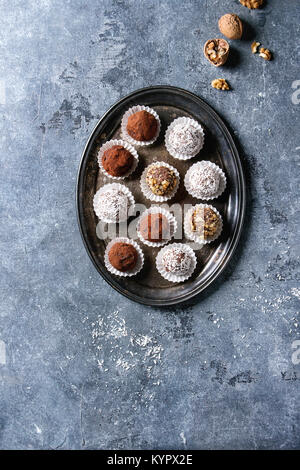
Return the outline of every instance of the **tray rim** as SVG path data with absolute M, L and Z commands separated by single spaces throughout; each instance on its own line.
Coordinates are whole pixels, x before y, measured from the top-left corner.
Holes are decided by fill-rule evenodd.
M 89 136 L 82 152 L 76 179 L 76 212 L 79 231 L 85 248 L 95 268 L 105 281 L 120 294 L 134 301 L 143 305 L 160 307 L 179 304 L 191 299 L 202 292 L 212 284 L 222 273 L 229 263 L 237 247 L 242 231 L 245 218 L 246 206 L 246 188 L 244 172 L 240 156 L 230 131 L 221 117 L 207 102 L 194 93 L 180 87 L 168 85 L 155 85 L 141 88 L 140 88 L 123 97 L 112 105 L 102 116 L 97 122 Z M 98 128 L 108 115 L 123 102 L 131 99 L 140 93 L 147 91 L 154 91 L 161 90 L 179 93 L 183 95 L 188 95 L 192 98 L 198 100 L 208 113 L 218 122 L 228 141 L 237 169 L 239 191 L 237 223 L 228 250 L 224 259 L 205 281 L 205 282 L 187 293 L 172 299 L 149 299 L 135 294 L 121 287 L 105 269 L 100 269 L 93 256 L 84 235 L 83 228 L 82 212 L 80 206 L 80 187 L 83 176 L 83 164 L 87 155 L 87 151 L 94 136 Z

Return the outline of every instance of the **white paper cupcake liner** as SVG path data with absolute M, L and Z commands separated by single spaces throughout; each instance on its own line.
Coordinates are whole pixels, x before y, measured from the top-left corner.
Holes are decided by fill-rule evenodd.
M 216 240 L 220 235 L 222 231 L 223 227 L 223 222 L 222 218 L 220 214 L 216 208 L 210 205 L 204 204 L 197 204 L 191 208 L 186 214 L 184 220 L 184 229 L 185 235 L 187 238 L 203 245 L 210 243 Z M 202 238 L 190 229 L 190 222 L 193 211 L 197 208 L 204 208 L 202 209 L 206 208 L 204 207 L 212 209 L 219 217 L 221 222 L 219 228 L 219 229 L 215 235 L 209 239 L 206 240 Z
M 117 183 L 110 183 L 103 186 L 98 190 L 94 196 L 93 203 L 94 212 L 100 220 L 106 223 L 114 223 L 125 222 L 128 218 L 128 214 L 129 210 L 133 210 L 135 205 L 135 201 L 133 196 L 130 190 L 124 185 Z M 101 206 L 101 200 L 99 200 L 100 195 L 108 190 L 114 188 L 121 191 L 127 196 L 128 200 L 127 214 L 117 220 L 113 220 L 108 218 L 103 217 L 102 215 L 98 216 Z
M 168 243 L 174 235 L 177 229 L 177 222 L 174 216 L 168 211 L 160 207 L 150 207 L 150 208 L 144 211 L 140 216 L 137 225 L 137 235 L 141 242 L 148 246 L 153 247 L 160 247 Z M 170 238 L 162 241 L 160 242 L 152 242 L 144 239 L 141 234 L 139 230 L 139 225 L 142 218 L 150 214 L 154 214 L 155 213 L 160 213 L 164 215 L 168 219 L 170 227 Z
M 203 160 L 192 165 L 186 173 L 184 181 L 185 187 L 188 193 L 192 196 L 199 199 L 206 200 L 211 200 L 216 198 L 220 196 L 224 191 L 226 187 L 226 178 L 225 174 L 221 168 L 217 165 L 211 162 Z M 213 196 L 207 197 L 200 195 L 191 187 L 189 179 L 191 175 L 195 168 L 204 166 L 206 165 L 212 168 L 219 174 L 220 178 L 220 185 L 218 190 Z
M 195 254 L 191 247 L 187 245 L 179 243 L 174 243 L 162 248 L 157 255 L 156 260 L 156 266 L 158 271 L 162 277 L 169 281 L 174 283 L 183 282 L 187 280 L 193 273 L 196 267 L 197 263 L 197 259 Z M 188 273 L 184 275 L 177 275 L 166 271 L 162 263 L 163 254 L 172 247 L 179 248 L 185 251 L 191 257 L 192 261 L 190 269 Z
M 184 117 L 179 117 L 174 120 L 169 126 L 166 131 L 165 136 L 165 145 L 170 155 L 177 159 L 182 160 L 188 160 L 192 158 L 198 154 L 203 147 L 204 143 L 204 131 L 202 126 L 195 120 L 190 118 Z M 186 155 L 175 152 L 169 143 L 169 137 L 170 131 L 178 124 L 183 124 L 181 125 L 189 124 L 198 129 L 202 136 L 202 142 L 196 152 L 195 152 L 191 155 Z
M 174 196 L 178 189 L 180 180 L 180 176 L 179 173 L 176 168 L 173 167 L 165 162 L 155 162 L 146 167 L 141 176 L 141 180 L 140 183 L 141 189 L 145 197 L 150 200 L 156 202 L 164 202 L 170 199 Z M 175 187 L 172 192 L 167 195 L 163 196 L 159 196 L 154 194 L 149 187 L 146 180 L 147 173 L 149 169 L 154 166 L 163 166 L 168 168 L 173 171 L 174 171 L 175 174 L 177 179 L 177 183 Z
M 101 171 L 108 177 L 112 179 L 118 180 L 122 180 L 126 178 L 135 171 L 136 167 L 137 167 L 139 158 L 137 152 L 132 145 L 127 142 L 123 140 L 119 140 L 115 139 L 109 141 L 104 144 L 103 144 L 98 153 L 97 157 L 99 166 Z M 108 173 L 104 168 L 102 162 L 103 155 L 105 151 L 116 145 L 122 146 L 132 154 L 134 158 L 132 166 L 133 167 L 124 174 L 125 175 L 119 176 L 113 176 Z
M 157 113 L 151 108 L 147 106 L 138 105 L 130 108 L 126 112 L 123 116 L 121 123 L 121 135 L 123 139 L 127 141 L 131 144 L 135 146 L 145 146 L 153 144 L 159 136 L 161 125 L 160 119 Z M 127 125 L 129 117 L 133 114 L 140 111 L 146 111 L 153 115 L 156 119 L 158 124 L 157 128 L 157 132 L 153 139 L 149 141 L 138 141 L 134 139 L 128 134 L 127 129 Z
M 130 277 L 135 275 L 142 269 L 144 262 L 144 255 L 139 245 L 134 241 L 128 238 L 119 237 L 112 240 L 107 246 L 105 252 L 104 259 L 105 265 L 109 272 L 115 275 L 123 277 Z M 118 242 L 124 242 L 132 245 L 137 250 L 138 254 L 137 264 L 136 264 L 135 268 L 129 271 L 125 272 L 120 271 L 114 268 L 111 264 L 109 260 L 108 254 L 113 245 Z

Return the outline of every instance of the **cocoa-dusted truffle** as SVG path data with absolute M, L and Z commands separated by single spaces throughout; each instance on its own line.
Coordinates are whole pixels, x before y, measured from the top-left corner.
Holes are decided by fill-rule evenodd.
M 162 257 L 161 261 L 164 268 L 166 272 L 182 276 L 186 275 L 190 271 L 192 262 L 193 261 L 189 253 L 184 249 L 177 246 L 175 247 L 170 246 L 170 247 L 166 249 Z
M 179 121 L 177 125 L 176 123 L 171 129 L 168 136 L 168 144 L 170 147 L 176 154 L 188 156 L 195 156 L 200 150 L 202 148 L 204 139 L 203 134 L 200 130 L 190 122 L 183 123 Z
M 168 220 L 166 216 L 160 213 L 151 213 L 142 217 L 139 226 L 139 230 L 142 237 L 146 240 L 152 242 L 160 242 L 169 238 L 170 234 L 170 225 Z
M 155 136 L 157 132 L 158 127 L 158 123 L 155 117 L 150 113 L 144 110 L 135 113 L 129 116 L 127 124 L 127 132 L 134 140 L 139 141 L 148 141 L 152 140 Z
M 169 194 L 173 191 L 177 184 L 177 178 L 174 171 L 167 167 L 162 165 L 163 166 L 151 166 L 148 171 L 146 177 L 146 181 L 152 193 L 159 196 L 163 196 Z
M 122 176 L 128 172 L 131 168 L 133 164 L 134 158 L 132 154 L 126 149 L 120 145 L 115 145 L 103 152 L 102 162 L 103 168 L 112 176 L 118 177 Z
M 138 259 L 138 255 L 137 251 L 134 246 L 128 243 L 122 242 L 116 242 L 109 251 L 108 255 L 109 261 L 114 268 L 122 272 L 126 272 L 135 268 Z
M 241 39 L 243 28 L 242 22 L 238 16 L 238 15 L 231 13 L 230 14 L 226 14 L 222 16 L 219 20 L 218 25 L 221 33 L 225 36 L 230 39 Z
M 220 230 L 221 222 L 219 215 L 210 207 L 200 207 L 196 206 L 192 214 L 191 221 L 191 229 L 193 232 L 197 232 L 197 235 L 204 240 L 209 240 L 213 238 L 217 233 Z

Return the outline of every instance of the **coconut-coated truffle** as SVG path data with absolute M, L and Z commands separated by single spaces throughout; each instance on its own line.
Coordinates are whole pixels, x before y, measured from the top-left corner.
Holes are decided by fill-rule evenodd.
M 162 264 L 166 272 L 178 275 L 186 275 L 190 270 L 192 262 L 192 259 L 189 253 L 182 248 L 170 246 L 164 253 L 162 257 Z
M 150 113 L 144 110 L 135 113 L 129 116 L 127 124 L 127 132 L 134 140 L 139 141 L 148 141 L 152 140 L 155 136 L 157 132 L 158 127 L 158 123 L 155 117 Z
M 191 193 L 196 197 L 202 199 L 213 198 L 218 193 L 220 186 L 221 182 L 221 178 L 220 173 L 217 166 L 205 161 L 203 161 L 195 164 L 191 167 L 187 175 L 187 183 Z
M 127 195 L 123 193 L 120 189 L 114 188 L 108 188 L 107 190 L 99 191 L 95 194 L 93 203 L 95 212 L 100 220 L 108 220 L 111 222 L 118 222 L 119 220 L 123 220 L 127 218 L 127 214 L 129 203 Z
M 169 238 L 170 234 L 170 225 L 168 220 L 166 216 L 160 213 L 151 213 L 142 217 L 140 222 L 139 229 L 141 236 L 146 240 L 152 242 L 160 242 Z
M 109 261 L 114 268 L 122 272 L 126 272 L 133 269 L 137 263 L 138 255 L 137 251 L 135 247 L 129 243 L 123 242 L 118 242 L 113 245 L 109 251 L 108 255 Z
M 102 162 L 103 168 L 112 176 L 117 177 L 122 176 L 128 172 L 131 168 L 133 164 L 134 158 L 132 154 L 126 149 L 120 145 L 115 145 L 103 152 Z
M 165 166 L 151 166 L 148 171 L 146 177 L 146 181 L 152 193 L 159 196 L 163 196 L 169 194 L 173 191 L 176 186 L 177 182 L 177 178 L 173 170 Z
M 178 123 L 171 129 L 168 138 L 168 142 L 172 150 L 176 153 L 181 155 L 192 156 L 196 155 L 199 152 L 203 145 L 203 135 L 199 129 L 191 123 Z

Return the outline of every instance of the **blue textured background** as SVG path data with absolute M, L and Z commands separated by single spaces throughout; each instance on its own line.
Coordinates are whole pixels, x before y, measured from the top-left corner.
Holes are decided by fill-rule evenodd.
M 241 6 L 238 0 L 107 0 L 101 1 L 67 0 L 1 0 L 0 56 L 1 170 L 0 175 L 1 247 L 0 374 L 0 448 L 6 449 L 179 448 L 299 448 L 299 392 L 300 366 L 292 363 L 292 343 L 299 338 L 299 180 L 299 125 L 300 95 L 292 86 L 300 86 L 299 1 L 270 0 L 262 11 L 251 11 Z M 135 304 L 120 296 L 103 281 L 92 265 L 82 244 L 77 226 L 74 202 L 76 175 L 82 149 L 98 118 L 118 99 L 137 88 L 155 84 L 177 85 L 199 94 L 227 120 L 241 149 L 247 175 L 248 193 L 247 221 L 237 253 L 226 272 L 209 291 L 186 307 L 155 309 Z M 247 40 L 232 42 L 231 59 L 223 69 L 214 69 L 202 55 L 203 44 L 208 38 L 218 36 L 217 19 L 229 10 L 238 13 L 247 23 Z M 251 54 L 250 45 L 255 38 L 274 51 L 274 61 L 268 62 Z M 219 76 L 229 79 L 233 92 L 223 93 L 210 88 L 211 80 Z

